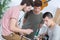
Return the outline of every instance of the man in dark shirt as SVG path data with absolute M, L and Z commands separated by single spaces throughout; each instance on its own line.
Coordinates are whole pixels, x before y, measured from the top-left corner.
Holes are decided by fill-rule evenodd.
M 34 2 L 34 9 L 27 13 L 26 12 L 25 18 L 26 22 L 23 24 L 22 28 L 25 29 L 29 28 L 33 29 L 33 33 L 29 34 L 31 35 L 26 35 L 26 37 L 31 38 L 29 39 L 34 40 L 34 36 L 38 28 L 38 24 L 40 23 L 42 19 L 42 15 L 41 10 L 42 2 L 40 1 L 36 2 Z

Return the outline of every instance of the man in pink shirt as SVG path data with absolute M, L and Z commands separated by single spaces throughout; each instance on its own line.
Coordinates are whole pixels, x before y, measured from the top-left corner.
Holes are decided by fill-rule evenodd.
M 17 24 L 18 20 L 19 12 L 23 10 L 24 10 L 25 13 L 31 10 L 31 6 L 33 3 L 33 1 L 31 0 L 22 0 L 21 5 L 16 6 L 9 8 L 10 9 L 6 11 L 3 17 L 2 22 L 2 34 L 3 38 L 5 38 L 7 40 L 21 40 L 20 36 L 17 34 L 15 33 L 18 33 L 29 34 L 33 32 L 33 30 L 31 29 L 20 29 L 18 26 L 18 22 Z

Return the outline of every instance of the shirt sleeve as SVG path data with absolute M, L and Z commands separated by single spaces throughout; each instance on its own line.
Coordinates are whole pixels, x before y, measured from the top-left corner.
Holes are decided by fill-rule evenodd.
M 18 19 L 19 13 L 18 14 L 17 10 L 12 9 L 15 11 L 12 11 L 11 18 L 14 19 Z
M 54 30 L 52 38 L 52 40 L 60 40 L 60 29 L 59 28 L 57 29 L 56 27 L 56 30 Z

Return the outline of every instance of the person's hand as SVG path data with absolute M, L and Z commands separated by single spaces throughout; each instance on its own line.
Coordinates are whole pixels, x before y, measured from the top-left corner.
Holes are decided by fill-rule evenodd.
M 30 34 L 34 31 L 32 29 L 25 29 L 25 34 Z

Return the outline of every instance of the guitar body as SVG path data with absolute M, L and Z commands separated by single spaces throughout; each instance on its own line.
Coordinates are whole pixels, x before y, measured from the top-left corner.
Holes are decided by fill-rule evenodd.
M 41 10 L 42 10 L 46 7 L 48 6 L 48 2 L 45 1 L 47 0 L 40 0 L 42 1 L 42 5 Z

